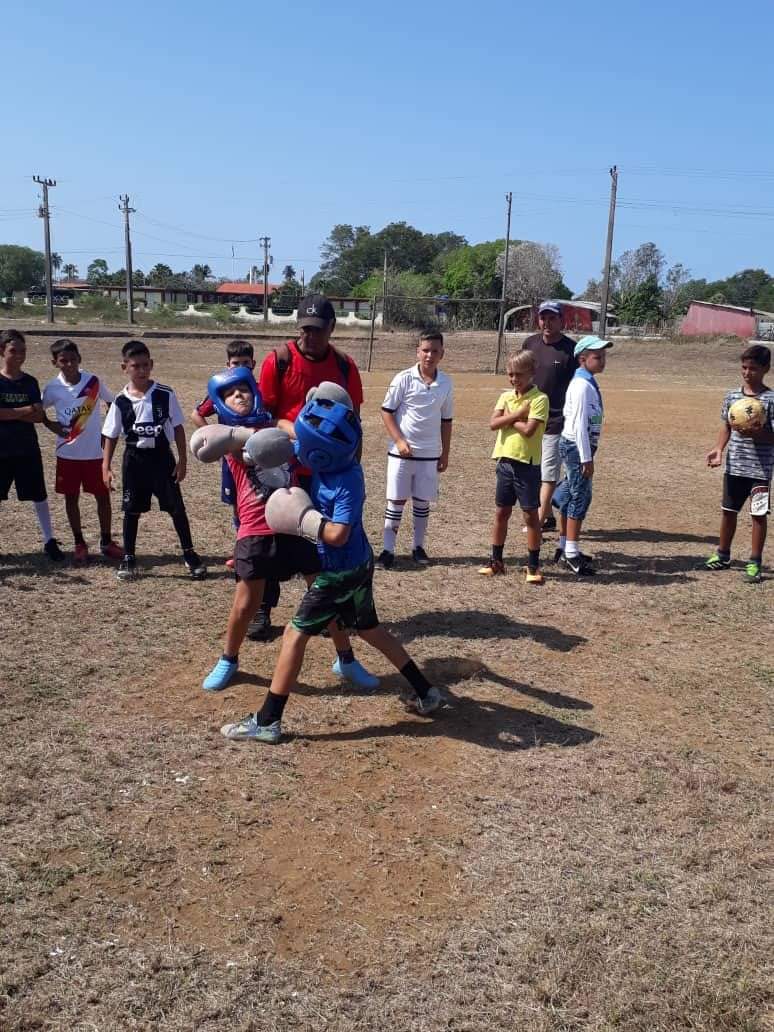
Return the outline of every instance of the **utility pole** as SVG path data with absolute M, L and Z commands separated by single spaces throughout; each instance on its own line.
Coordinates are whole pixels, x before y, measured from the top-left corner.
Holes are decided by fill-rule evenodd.
M 387 275 L 388 269 L 387 252 L 385 249 L 384 253 L 383 276 L 382 314 L 383 318 L 382 328 L 386 330 L 387 322 Z
M 43 203 L 39 209 L 39 215 L 44 221 L 45 247 L 45 272 L 47 319 L 49 323 L 54 323 L 52 284 L 51 245 L 50 236 L 50 217 L 48 197 L 48 188 L 56 186 L 56 181 L 48 178 L 37 176 L 33 176 L 33 181 L 42 186 L 43 192 Z
M 611 188 L 604 271 L 603 275 L 598 334 L 603 338 L 606 331 L 607 307 L 609 294 L 613 236 L 616 205 L 617 183 L 618 178 L 617 165 L 610 168 L 609 173 L 611 177 Z
M 119 210 L 123 212 L 125 221 L 125 256 L 126 278 L 128 322 L 131 326 L 134 322 L 133 297 L 133 276 L 130 231 L 129 215 L 136 210 L 129 206 L 129 194 L 120 196 Z
M 271 239 L 267 236 L 259 237 L 259 242 L 263 248 L 264 252 L 263 275 L 264 292 L 263 297 L 263 320 L 266 325 L 268 322 L 268 291 L 269 269 L 269 248 L 271 244 Z
M 495 363 L 495 374 L 499 373 L 503 339 L 504 335 L 505 312 L 507 292 L 510 234 L 512 202 L 512 191 L 506 195 L 507 207 L 507 216 L 506 239 L 503 278 L 501 296 L 499 318 L 497 347 Z

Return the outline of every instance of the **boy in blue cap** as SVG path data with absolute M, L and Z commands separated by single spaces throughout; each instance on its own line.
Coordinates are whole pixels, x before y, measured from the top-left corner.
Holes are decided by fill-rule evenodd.
M 281 738 L 281 720 L 287 699 L 298 678 L 309 639 L 319 634 L 334 620 L 357 629 L 360 638 L 380 651 L 402 673 L 410 689 L 402 698 L 407 708 L 427 717 L 443 703 L 440 692 L 430 684 L 397 640 L 379 622 L 373 599 L 373 554 L 362 524 L 365 487 L 363 472 L 357 457 L 363 434 L 347 391 L 335 384 L 324 383 L 317 388 L 295 420 L 296 450 L 299 461 L 313 472 L 311 496 L 298 487 L 275 490 L 266 503 L 266 521 L 275 533 L 299 536 L 316 542 L 322 569 L 305 594 L 295 616 L 285 629 L 282 647 L 268 693 L 260 710 L 237 722 L 224 725 L 220 732 L 230 740 L 255 740 L 274 744 Z
M 612 343 L 592 334 L 584 337 L 575 345 L 574 355 L 579 364 L 567 390 L 563 414 L 564 423 L 559 444 L 561 459 L 566 469 L 566 477 L 557 488 L 552 504 L 560 512 L 560 534 L 555 560 L 562 562 L 575 576 L 589 576 L 595 573 L 591 558 L 581 553 L 579 543 L 582 524 L 592 500 L 592 480 L 594 473 L 594 456 L 598 446 L 604 415 L 602 396 L 595 377 L 605 370 L 606 350 L 612 347 Z

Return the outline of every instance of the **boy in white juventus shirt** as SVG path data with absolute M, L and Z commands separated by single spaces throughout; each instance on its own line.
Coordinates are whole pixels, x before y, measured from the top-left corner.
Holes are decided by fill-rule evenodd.
M 442 333 L 429 330 L 421 335 L 417 352 L 417 364 L 397 374 L 390 383 L 382 407 L 382 418 L 391 440 L 388 455 L 384 547 L 377 561 L 384 569 L 390 569 L 394 563 L 396 540 L 406 500 L 412 498 L 414 536 L 412 558 L 415 563 L 426 566 L 430 561 L 424 548 L 430 505 L 438 497 L 438 474 L 447 470 L 451 443 L 453 408 L 452 380 L 438 368 L 444 353 Z
M 112 490 L 114 478 L 110 468 L 118 438 L 123 434 L 125 438 L 122 472 L 122 493 L 124 556 L 117 575 L 120 580 L 132 580 L 137 574 L 135 549 L 140 514 L 150 510 L 151 498 L 156 496 L 161 510 L 170 514 L 182 547 L 184 563 L 192 578 L 198 580 L 206 576 L 207 570 L 192 545 L 190 526 L 180 490 L 187 468 L 187 447 L 182 413 L 173 389 L 151 380 L 153 364 L 147 345 L 139 341 L 129 341 L 122 349 L 122 369 L 129 375 L 129 383 L 113 401 L 102 430 L 105 439 L 102 470 L 106 487 Z M 171 447 L 172 440 L 176 445 L 178 456 L 176 462 Z

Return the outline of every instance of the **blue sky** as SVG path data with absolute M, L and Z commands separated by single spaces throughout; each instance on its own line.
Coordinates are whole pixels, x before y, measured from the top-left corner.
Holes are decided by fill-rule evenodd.
M 753 0 L 736 9 L 713 1 L 638 5 L 591 0 L 585 4 L 449 3 L 394 1 L 386 6 L 297 2 L 270 8 L 235 0 L 223 8 L 193 0 L 185 6 L 139 0 L 130 9 L 69 7 L 47 1 L 25 10 L 17 3 L 3 14 L 3 160 L 0 169 L 0 242 L 43 246 L 33 173 L 57 179 L 51 194 L 53 248 L 84 272 L 90 259 L 105 256 L 112 270 L 123 266 L 123 234 L 117 196 L 130 193 L 136 266 L 147 270 L 159 260 L 181 270 L 204 260 L 220 275 L 242 274 L 259 259 L 258 236 L 270 235 L 277 276 L 286 262 L 310 276 L 318 266 L 320 245 L 335 222 L 369 225 L 374 232 L 390 221 L 406 220 L 424 231 L 456 230 L 473 242 L 504 236 L 505 192 L 514 191 L 512 236 L 557 244 L 569 286 L 578 291 L 602 265 L 611 164 L 620 168 L 615 254 L 650 239 L 697 276 L 719 278 L 746 267 L 774 268 L 774 140 L 771 131 L 772 89 L 765 42 L 774 30 L 774 5 Z

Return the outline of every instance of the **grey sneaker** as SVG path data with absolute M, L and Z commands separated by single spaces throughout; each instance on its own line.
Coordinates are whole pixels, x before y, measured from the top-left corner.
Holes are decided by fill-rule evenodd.
M 270 744 L 277 744 L 281 736 L 281 724 L 279 720 L 267 725 L 258 725 L 255 714 L 250 714 L 240 721 L 223 725 L 220 730 L 222 735 L 226 738 L 233 741 L 258 741 Z
M 411 710 L 422 716 L 428 716 L 438 709 L 442 705 L 444 700 L 439 690 L 435 687 L 431 686 L 426 696 L 422 699 L 413 691 L 405 695 L 401 695 L 402 700 L 407 709 Z
M 118 568 L 116 575 L 117 579 L 121 581 L 130 581 L 135 580 L 138 576 L 137 562 L 135 557 L 125 555 Z

